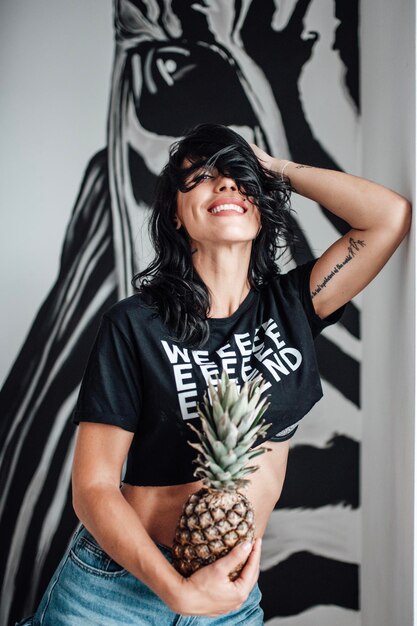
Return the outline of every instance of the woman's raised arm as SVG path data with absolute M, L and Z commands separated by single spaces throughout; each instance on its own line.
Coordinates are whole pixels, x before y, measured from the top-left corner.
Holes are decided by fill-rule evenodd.
M 288 178 L 294 191 L 324 206 L 330 211 L 347 222 L 352 227 L 347 233 L 333 243 L 319 258 L 312 269 L 310 280 L 311 295 L 316 313 L 322 318 L 326 317 L 355 296 L 376 276 L 397 248 L 409 230 L 411 222 L 411 204 L 406 198 L 384 186 L 360 177 L 342 172 L 314 167 L 272 157 L 252 144 L 253 150 L 264 166 L 273 171 Z

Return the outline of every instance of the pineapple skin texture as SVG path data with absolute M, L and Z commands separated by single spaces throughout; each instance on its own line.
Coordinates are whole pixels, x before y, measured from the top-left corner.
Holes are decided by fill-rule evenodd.
M 189 497 L 185 503 L 175 534 L 173 545 L 173 565 L 182 576 L 187 577 L 194 572 L 224 556 L 237 545 L 246 541 L 252 542 L 255 532 L 253 508 L 246 496 L 237 491 L 224 491 L 211 488 L 203 488 Z M 229 575 L 230 580 L 235 580 L 239 575 L 246 561 L 241 563 Z

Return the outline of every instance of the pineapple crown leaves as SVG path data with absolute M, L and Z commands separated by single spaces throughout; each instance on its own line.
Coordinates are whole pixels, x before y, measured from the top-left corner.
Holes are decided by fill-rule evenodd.
M 187 425 L 198 435 L 199 443 L 187 442 L 199 452 L 195 462 L 198 466 L 193 475 L 203 478 L 204 485 L 214 488 L 234 490 L 247 485 L 249 481 L 243 477 L 257 470 L 257 466 L 245 467 L 250 460 L 266 452 L 269 448 L 261 447 L 251 451 L 251 447 L 259 436 L 265 436 L 269 425 L 261 419 L 268 407 L 267 398 L 260 398 L 263 379 L 261 373 L 250 382 L 246 382 L 239 393 L 235 382 L 229 379 L 227 372 L 223 370 L 221 378 L 217 380 L 217 390 L 209 380 L 208 387 L 210 392 L 211 404 L 206 390 L 202 405 L 198 409 L 202 430 L 198 430 L 191 424 Z

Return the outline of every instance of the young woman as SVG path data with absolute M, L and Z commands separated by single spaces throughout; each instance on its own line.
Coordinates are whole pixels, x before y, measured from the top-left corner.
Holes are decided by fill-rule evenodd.
M 154 262 L 132 280 L 143 279 L 138 293 L 117 303 L 105 313 L 85 372 L 73 420 L 79 427 L 73 466 L 73 502 L 80 524 L 33 617 L 21 623 L 48 626 L 96 626 L 195 624 L 261 625 L 263 621 L 258 584 L 261 539 L 284 482 L 290 437 L 296 432 L 298 422 L 323 395 L 312 340 L 322 329 L 340 319 L 345 304 L 372 280 L 396 249 L 410 228 L 411 208 L 406 198 L 380 185 L 355 176 L 273 158 L 226 127 L 201 124 L 171 148 L 169 161 L 160 176 L 149 228 L 156 255 Z M 210 379 L 214 382 L 223 368 L 240 384 L 262 372 L 267 383 L 271 403 L 263 418 L 271 423 L 268 436 L 271 451 L 261 457 L 246 494 L 255 509 L 256 538 L 253 544 L 238 545 L 225 557 L 184 579 L 173 567 L 170 547 L 183 503 L 191 493 L 201 488 L 201 481 L 194 479 L 188 420 L 197 426 L 196 410 Z M 291 190 L 311 199 L 349 223 L 352 228 L 319 257 L 282 275 L 276 264 L 280 247 L 294 246 L 289 202 Z M 240 578 L 231 583 L 227 573 L 248 557 Z

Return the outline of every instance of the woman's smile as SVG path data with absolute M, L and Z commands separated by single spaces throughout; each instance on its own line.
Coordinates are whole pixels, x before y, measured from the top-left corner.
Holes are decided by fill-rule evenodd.
M 247 208 L 242 200 L 237 200 L 233 198 L 221 198 L 223 199 L 218 199 L 209 206 L 208 212 L 214 215 L 242 215 L 247 212 Z
M 245 211 L 244 211 L 238 207 L 231 208 L 231 205 L 222 205 L 222 207 L 217 209 L 217 208 L 209 212 L 214 216 L 240 216 L 244 215 Z

